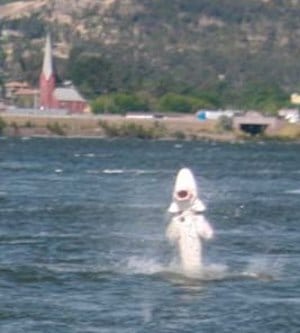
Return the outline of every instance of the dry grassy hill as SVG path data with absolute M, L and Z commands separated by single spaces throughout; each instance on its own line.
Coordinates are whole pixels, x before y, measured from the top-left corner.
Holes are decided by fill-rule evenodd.
M 300 89 L 300 44 L 300 0 L 201 0 L 160 0 L 101 0 L 61 0 L 9 1 L 1 0 L 0 5 L 0 30 L 2 37 L 0 43 L 0 76 L 12 79 L 26 79 L 33 83 L 37 80 L 40 67 L 42 50 L 46 31 L 51 29 L 55 50 L 57 71 L 60 78 L 71 76 L 69 63 L 76 63 L 85 56 L 94 56 L 101 65 L 96 71 L 102 76 L 108 90 L 130 90 L 140 88 L 151 93 L 162 93 L 166 86 L 174 91 L 201 90 L 212 90 L 220 96 L 228 91 L 240 93 L 248 82 L 263 82 L 271 85 L 275 84 L 289 93 Z M 83 90 L 90 82 L 79 83 Z M 230 95 L 225 102 L 230 103 Z

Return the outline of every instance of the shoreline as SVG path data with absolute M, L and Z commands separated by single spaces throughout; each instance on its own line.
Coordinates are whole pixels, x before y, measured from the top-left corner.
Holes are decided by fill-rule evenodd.
M 284 123 L 277 131 L 267 132 L 258 136 L 250 136 L 240 131 L 234 130 L 226 131 L 221 129 L 217 120 L 198 121 L 193 115 L 180 115 L 163 118 L 153 118 L 149 119 L 133 118 L 128 118 L 118 115 L 72 115 L 68 116 L 44 115 L 10 114 L 4 112 L 0 114 L 0 135 L 10 137 L 51 137 L 84 138 L 140 138 L 140 139 L 197 141 L 206 140 L 225 142 L 232 142 L 262 139 L 267 140 L 294 141 L 300 141 L 300 124 L 292 124 Z

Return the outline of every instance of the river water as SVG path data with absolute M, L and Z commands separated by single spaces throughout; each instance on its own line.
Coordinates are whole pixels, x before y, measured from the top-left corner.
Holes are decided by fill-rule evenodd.
M 300 145 L 291 143 L 262 142 L 234 143 L 80 139 L 2 139 L 0 146 L 0 332 L 25 333 L 142 332 L 160 333 L 167 332 L 300 332 L 300 207 Z M 176 255 L 164 236 L 169 218 L 166 211 L 170 202 L 172 189 L 177 171 L 182 167 L 190 167 L 196 176 L 200 195 L 208 208 L 206 216 L 215 230 L 215 238 L 205 243 L 203 251 L 206 274 L 198 278 L 185 277 L 176 264 Z

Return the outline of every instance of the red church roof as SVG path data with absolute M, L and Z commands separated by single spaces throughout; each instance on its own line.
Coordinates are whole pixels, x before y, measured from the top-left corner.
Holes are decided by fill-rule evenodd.
M 62 101 L 68 101 L 85 102 L 85 100 L 79 93 L 75 88 L 76 87 L 70 86 L 72 87 L 64 87 L 56 88 L 54 91 L 54 95 L 57 100 Z

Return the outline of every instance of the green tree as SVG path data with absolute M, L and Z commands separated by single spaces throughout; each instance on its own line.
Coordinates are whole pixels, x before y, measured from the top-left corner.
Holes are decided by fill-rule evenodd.
M 159 102 L 160 110 L 162 111 L 169 112 L 169 111 L 173 112 L 177 112 L 190 113 L 192 110 L 193 105 L 192 104 L 190 98 L 185 96 L 172 93 L 167 93 L 160 98 Z
M 114 101 L 111 95 L 103 95 L 95 99 L 91 102 L 91 106 L 92 112 L 96 114 L 107 113 L 117 113 L 117 110 L 115 106 Z
M 159 107 L 161 111 L 165 111 L 166 112 L 171 111 L 176 112 L 191 113 L 196 111 L 201 108 L 213 108 L 213 104 L 208 101 L 207 99 L 203 98 L 185 95 L 171 93 L 167 93 L 159 99 Z
M 39 38 L 43 38 L 45 35 L 45 23 L 37 16 L 34 15 L 30 17 L 25 16 L 17 19 L 9 20 L 5 22 L 5 27 L 9 29 L 22 31 L 22 33 L 26 36 L 31 39 Z
M 123 113 L 123 112 L 134 111 L 147 111 L 148 107 L 147 102 L 143 100 L 137 96 L 133 94 L 120 93 L 114 95 L 114 102 L 119 111 Z
M 84 95 L 91 98 L 108 91 L 115 91 L 114 78 L 114 72 L 112 64 L 110 62 L 100 55 L 95 54 L 91 54 L 79 53 L 76 50 L 71 53 L 69 60 L 68 72 L 71 79 L 74 83 L 80 89 Z
M 1 44 L 1 40 L 0 43 L 0 69 L 3 67 L 6 59 L 6 56 Z
M 242 90 L 239 102 L 242 108 L 246 109 L 250 109 L 259 110 L 268 113 L 275 113 L 279 109 L 284 106 L 289 104 L 289 95 L 282 90 L 279 86 L 275 84 L 254 83 L 250 83 Z
M 134 94 L 124 93 L 114 93 L 116 94 L 103 95 L 99 97 L 92 101 L 91 106 L 93 113 L 114 113 L 123 114 L 129 111 L 148 111 L 149 107 L 147 101 L 138 96 Z

